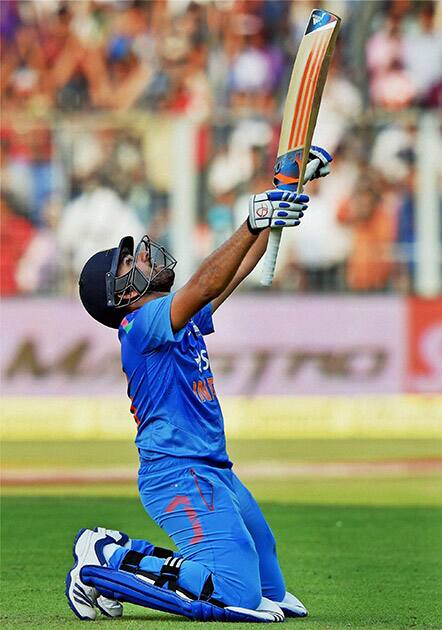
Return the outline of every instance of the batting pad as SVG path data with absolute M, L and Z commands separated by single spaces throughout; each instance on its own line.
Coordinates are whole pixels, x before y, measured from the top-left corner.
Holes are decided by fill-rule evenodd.
M 84 566 L 80 572 L 81 580 L 85 583 L 96 588 L 100 594 L 110 599 L 131 603 L 156 610 L 181 615 L 197 621 L 254 622 L 268 622 L 283 621 L 285 617 L 277 612 L 266 610 L 230 609 L 215 605 L 205 601 L 187 599 L 165 588 L 154 586 L 135 574 L 99 566 Z

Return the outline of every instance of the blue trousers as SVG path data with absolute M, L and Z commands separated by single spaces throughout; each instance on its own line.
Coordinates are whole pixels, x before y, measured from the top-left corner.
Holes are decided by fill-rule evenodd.
M 166 458 L 141 464 L 138 482 L 141 500 L 148 514 L 172 539 L 179 551 L 179 555 L 186 559 L 180 570 L 179 585 L 198 596 L 210 574 L 214 587 L 213 597 L 229 606 L 238 606 L 255 609 L 263 596 L 279 602 L 283 599 L 286 590 L 276 553 L 275 539 L 255 499 L 231 469 L 214 467 L 196 460 L 184 460 Z M 142 560 L 141 569 L 152 572 L 159 572 L 164 560 L 156 557 L 147 557 Z M 149 554 L 150 542 L 144 550 L 142 541 L 134 541 L 133 549 Z M 122 549 L 120 554 L 116 554 L 111 563 L 117 569 L 125 553 Z

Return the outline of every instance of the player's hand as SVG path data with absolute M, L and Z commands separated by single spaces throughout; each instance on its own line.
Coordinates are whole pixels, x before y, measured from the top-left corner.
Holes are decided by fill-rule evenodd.
M 294 192 L 278 189 L 270 190 L 251 196 L 249 200 L 249 206 L 248 227 L 253 234 L 257 234 L 264 229 L 269 228 L 276 228 L 291 227 L 299 225 L 309 200 L 308 196 L 303 194 L 299 195 Z
M 306 167 L 303 184 L 305 184 L 309 181 L 328 175 L 330 172 L 330 162 L 334 159 L 325 149 L 316 146 L 312 146 L 309 153 L 309 160 Z
M 278 158 L 276 162 L 275 167 L 273 183 L 276 188 L 281 188 L 291 190 L 297 190 L 298 187 L 300 167 L 302 162 L 302 150 L 294 150 Z M 312 146 L 309 153 L 309 160 L 307 163 L 303 181 L 303 185 L 313 179 L 326 176 L 330 171 L 330 163 L 333 158 L 325 149 L 316 146 Z

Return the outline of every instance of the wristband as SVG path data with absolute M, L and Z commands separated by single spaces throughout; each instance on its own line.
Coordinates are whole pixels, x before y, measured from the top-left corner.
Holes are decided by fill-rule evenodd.
M 248 217 L 246 223 L 247 223 L 247 227 L 250 233 L 255 236 L 258 236 L 262 230 L 266 228 L 252 228 L 251 224 L 250 223 L 250 217 Z

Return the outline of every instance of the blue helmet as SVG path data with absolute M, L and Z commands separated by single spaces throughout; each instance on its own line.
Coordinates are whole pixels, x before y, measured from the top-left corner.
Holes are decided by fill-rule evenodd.
M 152 241 L 145 235 L 138 245 L 134 254 L 134 240 L 131 236 L 127 236 L 122 239 L 117 247 L 96 253 L 85 264 L 79 277 L 79 291 L 81 302 L 89 314 L 100 323 L 113 328 L 118 328 L 126 312 L 126 307 L 136 302 L 150 290 L 170 291 L 175 277 L 173 270 L 177 262 L 164 247 Z M 143 248 L 147 253 L 152 267 L 148 276 L 136 265 L 137 256 Z M 123 257 L 128 254 L 134 257 L 131 269 L 125 275 L 117 276 L 118 267 Z

